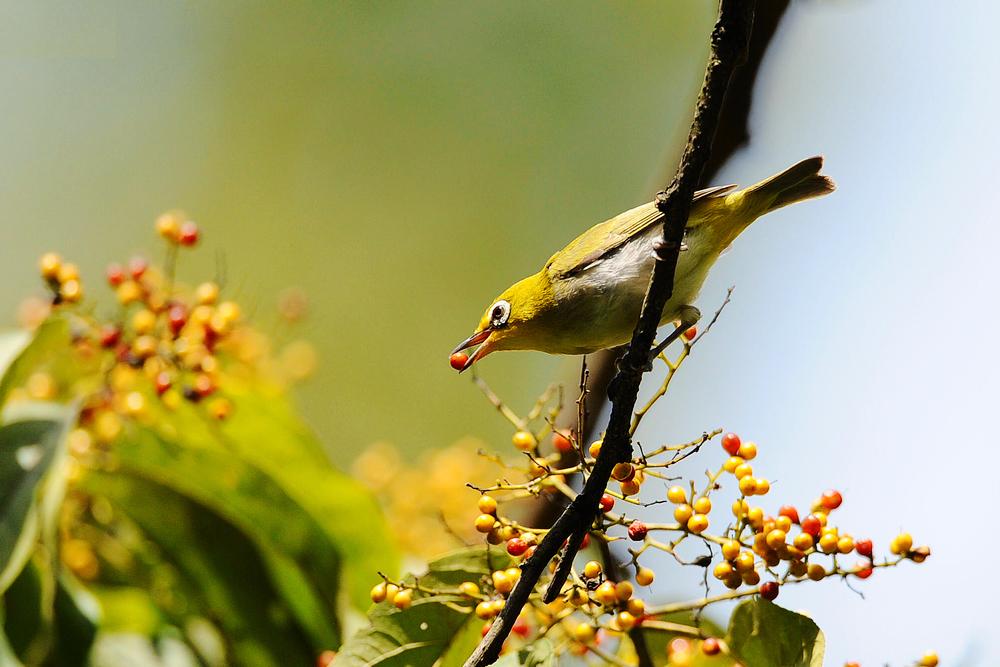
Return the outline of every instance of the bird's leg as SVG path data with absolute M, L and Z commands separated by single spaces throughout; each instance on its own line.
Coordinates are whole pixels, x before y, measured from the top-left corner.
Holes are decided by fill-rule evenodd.
M 680 324 L 663 341 L 652 348 L 649 358 L 649 364 L 652 365 L 653 361 L 672 343 L 691 327 L 698 323 L 701 317 L 700 311 L 694 307 L 689 305 L 685 305 L 680 307 Z

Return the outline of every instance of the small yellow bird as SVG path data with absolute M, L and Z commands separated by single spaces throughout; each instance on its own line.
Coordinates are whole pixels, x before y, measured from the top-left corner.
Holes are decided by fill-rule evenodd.
M 520 280 L 499 295 L 485 312 L 474 333 L 454 349 L 452 363 L 462 371 L 496 350 L 535 350 L 554 354 L 581 355 L 621 345 L 631 340 L 655 260 L 654 247 L 662 234 L 662 215 L 653 203 L 646 203 L 592 227 L 553 255 L 539 272 Z M 827 194 L 836 189 L 832 180 L 820 173 L 824 160 L 818 156 L 803 161 L 751 187 L 734 192 L 736 185 L 715 187 L 695 192 L 676 270 L 672 296 L 664 308 L 660 324 L 679 321 L 678 333 L 697 323 L 701 313 L 692 305 L 715 261 L 746 228 L 760 216 L 790 204 Z M 478 345 L 476 351 L 466 359 L 457 352 Z

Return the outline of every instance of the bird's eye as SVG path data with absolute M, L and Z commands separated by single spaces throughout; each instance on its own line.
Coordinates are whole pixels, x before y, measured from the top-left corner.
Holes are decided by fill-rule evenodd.
M 499 300 L 491 307 L 490 321 L 492 327 L 500 327 L 506 324 L 510 315 L 510 303 L 504 300 Z

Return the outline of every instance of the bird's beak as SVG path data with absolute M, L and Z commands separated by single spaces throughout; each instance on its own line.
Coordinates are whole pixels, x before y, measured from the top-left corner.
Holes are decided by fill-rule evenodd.
M 462 350 L 478 345 L 480 346 L 469 357 L 466 363 L 460 370 L 461 372 L 471 367 L 475 362 L 489 354 L 493 349 L 490 338 L 493 332 L 489 328 L 475 333 L 461 343 L 450 354 L 454 354 Z

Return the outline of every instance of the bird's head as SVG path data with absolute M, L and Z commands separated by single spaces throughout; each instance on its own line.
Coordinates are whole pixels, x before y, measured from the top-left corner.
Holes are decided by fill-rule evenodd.
M 541 322 L 552 304 L 551 288 L 544 274 L 540 273 L 528 277 L 514 284 L 494 299 L 486 309 L 474 333 L 456 347 L 451 354 L 479 345 L 459 370 L 463 371 L 492 352 L 497 350 L 534 349 L 534 338 L 541 333 Z

